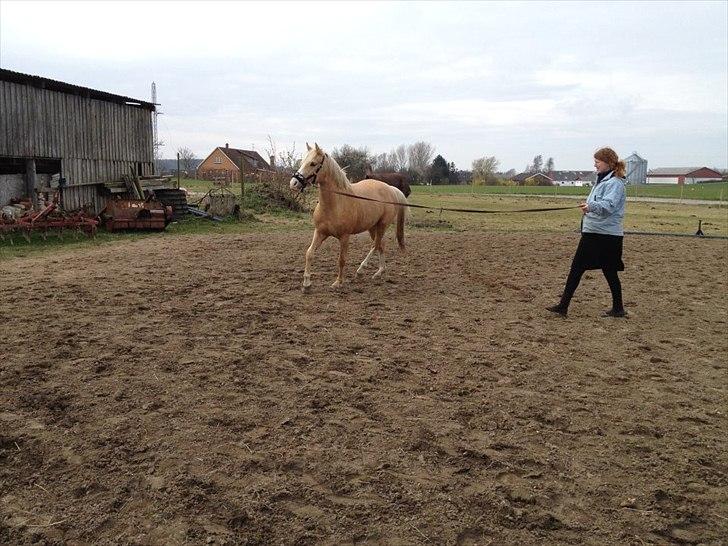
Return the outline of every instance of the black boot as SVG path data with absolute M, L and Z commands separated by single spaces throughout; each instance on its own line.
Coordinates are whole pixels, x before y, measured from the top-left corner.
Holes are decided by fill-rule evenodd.
M 545 308 L 549 311 L 565 317 L 567 316 L 568 308 L 568 306 L 566 306 L 561 303 L 559 303 L 559 304 Z
M 603 270 L 604 275 L 609 285 L 612 297 L 612 308 L 601 315 L 604 317 L 612 317 L 616 318 L 625 317 L 627 314 L 624 309 L 622 295 L 621 283 L 619 279 L 617 271 L 611 270 Z

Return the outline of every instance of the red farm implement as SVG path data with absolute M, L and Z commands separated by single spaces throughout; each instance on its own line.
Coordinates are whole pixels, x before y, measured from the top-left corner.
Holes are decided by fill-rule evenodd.
M 114 231 L 131 229 L 138 230 L 164 230 L 173 217 L 173 211 L 171 206 L 165 206 L 159 201 L 149 199 L 144 201 L 140 200 L 117 200 L 109 201 L 100 216 L 107 230 Z
M 38 232 L 45 239 L 51 230 L 61 237 L 65 229 L 74 233 L 83 233 L 89 236 L 94 236 L 99 223 L 97 219 L 89 216 L 82 212 L 67 213 L 59 209 L 57 203 L 51 203 L 39 211 L 29 211 L 17 218 L 0 217 L 0 236 L 3 240 L 8 236 L 13 243 L 12 235 L 17 234 L 21 235 L 29 242 L 32 232 Z

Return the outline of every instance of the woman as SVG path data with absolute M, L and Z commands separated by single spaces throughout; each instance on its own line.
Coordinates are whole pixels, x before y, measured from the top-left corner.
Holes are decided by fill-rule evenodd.
M 622 259 L 623 237 L 623 221 L 626 197 L 625 186 L 625 164 L 611 148 L 601 148 L 594 155 L 594 165 L 598 173 L 597 180 L 585 203 L 579 205 L 583 213 L 581 239 L 577 248 L 560 302 L 546 309 L 563 316 L 567 315 L 569 305 L 584 272 L 591 269 L 601 269 L 610 287 L 612 298 L 612 308 L 603 313 L 603 317 L 625 317 L 626 313 L 623 306 L 622 293 L 618 272 L 624 270 Z

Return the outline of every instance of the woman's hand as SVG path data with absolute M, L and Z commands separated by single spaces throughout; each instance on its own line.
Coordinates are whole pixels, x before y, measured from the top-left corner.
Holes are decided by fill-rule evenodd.
M 579 208 L 580 207 L 583 214 L 587 214 L 590 211 L 589 206 L 586 202 L 579 204 Z

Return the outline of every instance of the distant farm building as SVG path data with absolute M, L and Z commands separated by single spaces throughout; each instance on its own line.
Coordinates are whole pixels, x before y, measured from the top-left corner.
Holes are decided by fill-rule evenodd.
M 564 186 L 591 186 L 596 180 L 596 173 L 592 170 L 585 171 L 552 171 L 546 174 L 552 181 L 553 185 Z
M 545 186 L 553 185 L 553 181 L 545 174 L 541 173 L 525 172 L 517 174 L 510 179 L 518 185 Z
M 85 208 L 97 213 L 103 208 L 108 191 L 103 184 L 119 180 L 124 176 L 150 176 L 154 173 L 152 122 L 155 105 L 144 101 L 31 75 L 0 69 L 0 206 L 18 198 L 35 198 L 38 192 L 55 188 L 65 182 L 62 194 L 63 205 L 66 210 Z
M 518 174 L 509 179 L 519 185 L 528 185 L 549 186 L 553 185 L 564 186 L 588 186 L 593 184 L 596 179 L 596 175 L 594 171 L 551 171 L 547 173 L 538 173 L 526 172 Z
M 709 182 L 719 182 L 723 179 L 721 173 L 715 170 L 705 167 L 698 167 L 676 168 L 658 168 L 651 170 L 647 173 L 646 179 L 647 183 L 656 184 L 689 184 Z
M 626 173 L 627 184 L 642 184 L 646 183 L 647 172 L 647 160 L 641 157 L 634 151 L 630 156 L 625 159 Z
M 263 171 L 268 173 L 272 170 L 270 165 L 255 151 L 230 148 L 227 142 L 224 147 L 216 147 L 199 166 L 197 170 L 197 176 L 201 179 L 228 183 L 240 181 L 241 165 L 244 175 Z

